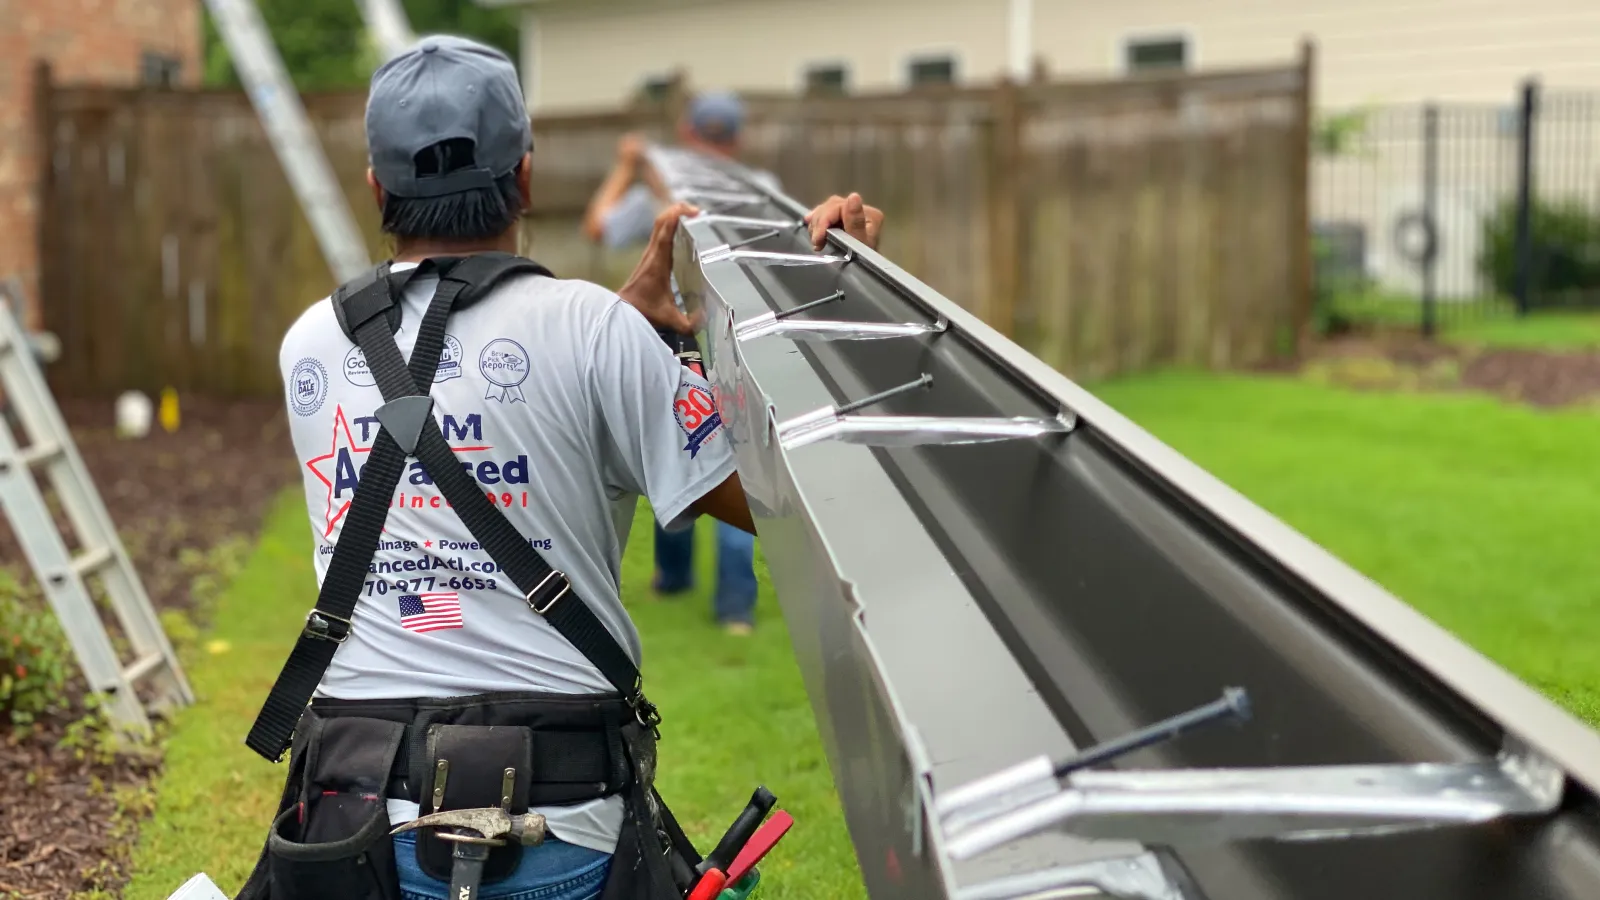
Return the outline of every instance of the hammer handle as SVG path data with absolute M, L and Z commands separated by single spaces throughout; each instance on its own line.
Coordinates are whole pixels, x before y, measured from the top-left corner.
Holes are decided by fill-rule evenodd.
M 452 871 L 450 895 L 451 900 L 479 900 L 479 892 L 485 865 L 491 848 L 487 845 L 466 843 L 455 843 L 452 855 Z

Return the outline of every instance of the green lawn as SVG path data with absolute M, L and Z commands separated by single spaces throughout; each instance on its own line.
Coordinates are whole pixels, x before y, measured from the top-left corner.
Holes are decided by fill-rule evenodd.
M 1287 379 L 1171 372 L 1097 385 L 1095 393 L 1154 434 L 1591 723 L 1600 724 L 1600 464 L 1600 416 L 1585 411 L 1539 412 L 1479 396 L 1361 393 Z
M 693 599 L 665 602 L 649 597 L 651 525 L 642 505 L 624 565 L 624 598 L 644 636 L 647 682 L 664 715 L 659 788 L 698 845 L 707 850 L 745 803 L 757 783 L 765 783 L 796 818 L 796 827 L 763 866 L 764 879 L 757 896 L 769 898 L 866 897 L 813 719 L 763 563 L 757 560 L 762 584 L 757 634 L 747 639 L 724 637 L 710 621 L 711 527 L 700 528 L 702 589 Z M 231 897 L 252 868 L 281 786 L 282 769 L 263 762 L 243 746 L 243 738 L 290 645 L 313 595 L 309 532 L 296 490 L 281 497 L 247 566 L 219 603 L 215 629 L 187 670 L 201 702 L 180 714 L 170 739 L 154 817 L 144 825 L 134 856 L 134 878 L 125 895 L 128 900 L 162 900 L 193 873 L 204 869 Z
M 1540 349 L 1556 351 L 1600 349 L 1600 311 L 1550 310 L 1518 317 L 1511 302 L 1503 300 L 1472 301 L 1462 309 L 1447 301 L 1438 304 L 1437 318 L 1440 338 L 1448 343 L 1475 347 Z M 1362 327 L 1380 330 L 1399 330 L 1415 332 L 1421 325 L 1421 303 L 1415 296 L 1374 289 L 1336 294 L 1329 302 L 1329 313 Z
M 1600 348 L 1600 312 L 1541 312 L 1522 317 L 1506 316 L 1487 318 L 1462 324 L 1449 330 L 1445 336 L 1451 343 L 1498 348 L 1517 348 L 1555 350 L 1586 350 Z

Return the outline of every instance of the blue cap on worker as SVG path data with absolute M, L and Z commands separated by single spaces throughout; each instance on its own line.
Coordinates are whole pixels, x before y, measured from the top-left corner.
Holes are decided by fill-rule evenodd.
M 723 91 L 712 91 L 698 94 L 688 104 L 686 115 L 690 126 L 696 135 L 706 141 L 721 144 L 731 143 L 737 136 L 743 124 L 745 113 L 744 105 L 737 95 Z
M 427 36 L 377 69 L 371 80 L 365 120 L 370 161 L 376 181 L 391 195 L 409 198 L 435 197 L 493 185 L 495 179 L 512 171 L 532 146 L 531 126 L 515 68 L 504 52 L 470 40 L 451 36 Z M 471 141 L 473 166 L 441 173 L 423 164 L 419 173 L 419 153 L 448 140 Z

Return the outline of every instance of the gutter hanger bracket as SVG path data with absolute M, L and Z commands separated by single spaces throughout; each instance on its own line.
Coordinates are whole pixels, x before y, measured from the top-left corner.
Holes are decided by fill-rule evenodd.
M 793 220 L 773 219 L 714 213 L 703 213 L 687 219 L 696 223 L 724 225 L 731 227 L 770 228 L 783 229 L 800 227 L 803 222 Z
M 1168 879 L 1154 853 L 1145 852 L 1134 856 L 1097 860 L 1081 864 L 1048 868 L 1016 875 L 1010 875 L 960 888 L 953 900 L 1022 900 L 1026 898 L 1087 897 L 1106 895 L 1124 900 L 1185 900 L 1182 891 Z
M 1086 838 L 1135 840 L 1148 844 L 1172 846 L 1251 840 L 1314 841 L 1385 835 L 1454 825 L 1470 825 L 1508 817 L 1550 813 L 1560 803 L 1565 779 L 1561 769 L 1527 751 L 1506 750 L 1497 759 L 1476 762 L 1256 768 L 1073 772 L 1055 791 L 1045 794 L 1038 779 L 1012 789 L 1018 800 L 1007 812 L 995 812 L 998 802 L 943 821 L 952 857 L 967 860 L 1043 830 L 1058 830 Z
M 849 263 L 854 258 L 848 253 L 842 256 L 826 254 L 812 254 L 734 249 L 725 246 L 721 248 L 712 248 L 700 256 L 701 265 L 708 265 L 730 261 L 736 261 L 775 266 L 801 266 Z
M 879 447 L 903 447 L 933 445 L 956 445 L 1041 437 L 1048 434 L 1065 434 L 1073 429 L 1065 417 L 1047 418 L 1017 417 L 865 416 L 841 414 L 833 407 L 825 407 L 778 424 L 778 439 L 784 450 L 792 450 L 825 440 Z
M 853 340 L 870 340 L 944 333 L 949 325 L 943 318 L 932 324 L 912 323 L 873 323 L 832 320 L 793 320 L 777 319 L 772 312 L 741 322 L 735 329 L 735 338 L 741 342 L 775 335 L 791 340 L 818 341 Z

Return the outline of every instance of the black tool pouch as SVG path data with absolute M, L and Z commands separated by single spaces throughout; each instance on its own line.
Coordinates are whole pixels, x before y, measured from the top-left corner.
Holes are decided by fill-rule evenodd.
M 656 759 L 653 732 L 635 724 L 623 727 L 622 735 L 633 776 L 625 793 L 626 811 L 608 876 L 599 900 L 683 900 L 696 879 L 692 868 L 700 863 L 701 858 L 653 787 Z
M 290 769 L 303 773 L 297 800 L 278 814 L 268 838 L 266 851 L 271 900 L 399 900 L 400 892 L 385 796 L 390 771 L 405 731 L 404 724 L 365 718 L 323 719 L 307 712 L 301 724 L 309 730 L 305 744 L 296 748 L 306 756 Z
M 532 730 L 513 726 L 432 725 L 425 730 L 426 749 L 423 754 L 413 754 L 412 782 L 422 785 L 420 796 L 423 815 L 450 810 L 501 807 L 514 815 L 524 814 L 531 776 Z M 417 863 L 427 875 L 441 881 L 450 882 L 453 844 L 437 837 L 433 828 L 419 829 L 416 847 Z M 493 848 L 485 865 L 482 883 L 486 885 L 505 879 L 517 869 L 524 848 L 518 843 Z

